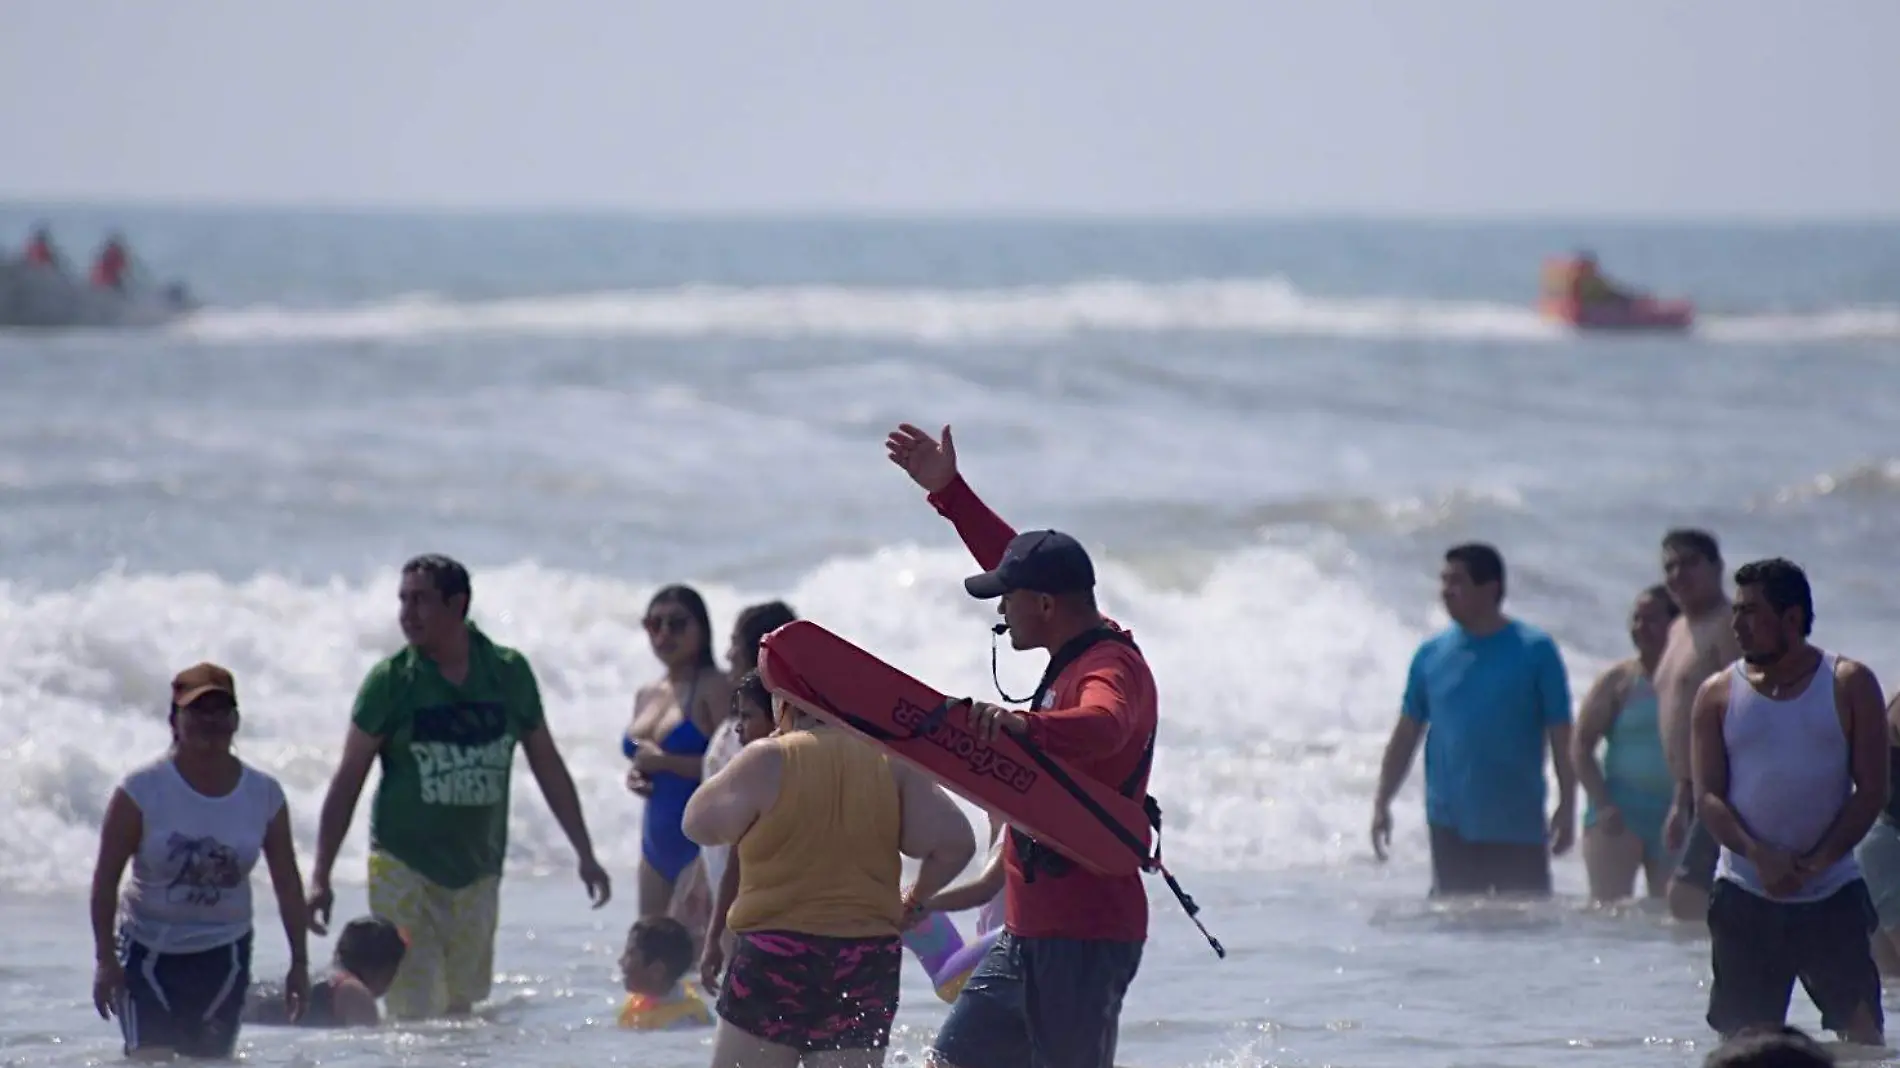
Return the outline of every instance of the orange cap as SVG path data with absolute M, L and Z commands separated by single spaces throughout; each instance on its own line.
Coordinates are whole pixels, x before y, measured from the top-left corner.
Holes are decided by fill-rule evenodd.
M 237 698 L 233 676 L 226 668 L 207 662 L 203 662 L 184 669 L 175 676 L 172 683 L 172 704 L 176 707 L 186 707 L 207 693 L 225 693 L 235 702 Z

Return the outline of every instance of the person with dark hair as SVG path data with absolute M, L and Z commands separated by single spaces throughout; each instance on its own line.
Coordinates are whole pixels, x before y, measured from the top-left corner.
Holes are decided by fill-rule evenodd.
M 354 918 L 339 931 L 335 948 L 332 975 L 311 985 L 303 1015 L 293 1021 L 283 1009 L 283 993 L 275 984 L 261 984 L 253 989 L 244 1010 L 243 1023 L 266 1025 L 292 1025 L 308 1028 L 376 1027 L 381 1021 L 378 1001 L 391 986 L 408 948 L 405 934 L 391 921 L 374 915 Z
M 1385 752 L 1370 829 L 1377 859 L 1386 859 L 1392 828 L 1390 806 L 1424 740 L 1426 811 L 1435 897 L 1475 894 L 1550 895 L 1550 857 L 1568 852 L 1575 836 L 1575 774 L 1571 758 L 1571 701 L 1566 670 L 1556 642 L 1546 633 L 1503 613 L 1506 579 L 1503 557 L 1493 546 L 1473 542 L 1447 549 L 1440 574 L 1441 599 L 1451 626 L 1421 644 L 1410 663 L 1400 714 Z M 1558 799 L 1548 818 L 1543 751 L 1547 746 L 1558 783 Z
M 760 643 L 766 635 L 798 618 L 794 610 L 781 599 L 748 606 L 737 615 L 731 634 L 727 654 L 729 675 L 735 681 L 757 667 Z
M 716 987 L 718 977 L 732 948 L 727 922 L 729 910 L 737 897 L 742 880 L 741 866 L 731 845 L 717 843 L 701 847 L 701 862 L 706 865 L 707 882 L 712 894 L 700 964 L 701 980 L 710 988 Z M 737 744 L 730 756 L 715 763 L 709 749 L 705 776 L 709 780 L 746 746 L 765 738 L 773 732 L 772 698 L 757 670 L 748 670 L 739 680 L 731 698 L 733 713 L 726 723 L 737 725 L 732 735 Z
M 764 734 L 770 731 L 769 697 L 756 674 L 760 643 L 767 634 L 797 619 L 795 612 L 781 600 L 750 605 L 738 614 L 731 633 L 727 655 L 729 676 L 736 687 L 729 704 L 729 713 L 721 719 L 708 744 L 704 759 L 704 777 L 709 778 L 728 763 L 747 742 L 741 735 L 750 715 L 753 723 L 765 722 Z M 717 890 L 721 883 L 728 849 L 723 846 L 712 846 L 701 849 L 700 859 L 705 865 L 709 885 Z M 749 686 L 757 699 L 743 693 Z
M 624 738 L 631 748 L 626 788 L 644 799 L 639 877 L 639 913 L 642 917 L 666 915 L 675 903 L 675 893 L 700 849 L 680 828 L 685 806 L 702 779 L 704 754 L 719 722 L 726 716 L 730 700 L 730 682 L 713 661 L 711 622 L 702 596 L 688 585 L 669 585 L 654 593 L 643 620 L 652 652 L 664 667 L 663 677 L 636 692 L 631 722 Z
M 216 664 L 201 663 L 181 671 L 172 682 L 169 716 L 173 742 L 169 754 L 128 774 L 111 795 L 104 815 L 90 901 L 96 960 L 92 999 L 101 1018 L 119 1017 L 126 1056 L 145 1061 L 170 1057 L 228 1058 L 233 1054 L 251 978 L 253 907 L 250 876 L 260 856 L 267 862 L 290 952 L 289 969 L 279 995 L 289 1018 L 301 1016 L 309 996 L 305 909 L 286 800 L 277 779 L 245 763 L 231 749 L 241 719 L 232 673 Z M 133 877 L 120 898 L 120 884 L 129 862 Z
M 1780 1027 L 1757 1027 L 1745 1028 L 1710 1052 L 1703 1062 L 1703 1068 L 1834 1068 L 1837 1062 L 1830 1052 L 1802 1030 L 1784 1025 Z
M 951 427 L 944 426 L 938 439 L 912 424 L 900 424 L 886 440 L 887 456 L 926 493 L 926 501 L 953 526 L 982 571 L 963 580 L 967 595 L 994 602 L 1014 650 L 1045 649 L 1050 659 L 1025 712 L 978 700 L 968 703 L 969 726 L 983 739 L 1005 731 L 1068 763 L 1075 773 L 1149 805 L 1151 821 L 1159 818 L 1148 788 L 1159 724 L 1157 687 L 1150 666 L 1130 633 L 1101 612 L 1095 596 L 1096 576 L 1090 556 L 1075 538 L 1053 529 L 1018 533 L 982 501 L 959 472 Z M 934 1042 L 930 1062 L 940 1068 L 979 1068 L 1008 1064 L 1060 1065 L 1064 1068 L 1109 1068 L 1113 1063 L 1124 996 L 1138 973 L 1149 931 L 1148 901 L 1140 870 L 1112 876 L 1090 872 L 1021 828 L 991 823 L 1005 837 L 1004 930 L 963 986 Z M 921 880 L 906 897 L 907 916 L 914 919 L 944 886 L 924 888 Z
M 1692 769 L 1699 816 L 1721 846 L 1708 914 L 1712 968 L 1707 1024 L 1726 1038 L 1750 1026 L 1782 1026 L 1797 978 L 1821 1012 L 1823 1027 L 1859 1044 L 1884 1045 L 1881 980 L 1870 949 L 1876 914 L 1853 852 L 1888 799 L 1888 731 L 1879 682 L 1866 666 L 1809 643 L 1815 615 L 1809 582 L 1799 566 L 1778 558 L 1748 563 L 1736 571 L 1733 628 L 1742 659 L 1701 684 L 1692 709 Z
M 692 933 L 679 920 L 666 916 L 642 918 L 632 925 L 619 962 L 626 999 L 616 1021 L 621 1028 L 633 1030 L 668 1030 L 712 1025 L 713 1017 L 697 987 L 683 979 L 693 963 L 694 945 Z
M 341 756 L 323 804 L 309 892 L 312 929 L 324 934 L 334 900 L 330 877 L 370 769 L 380 761 L 382 771 L 370 816 L 369 907 L 408 932 L 408 951 L 386 996 L 389 1014 L 398 1019 L 464 1015 L 491 990 L 500 887 L 507 847 L 511 776 L 518 744 L 549 808 L 578 856 L 578 873 L 596 909 L 611 899 L 611 880 L 596 860 L 575 785 L 547 724 L 536 677 L 526 656 L 489 638 L 468 616 L 472 591 L 468 570 L 448 557 L 432 554 L 410 559 L 401 570 L 398 620 L 407 645 L 370 669 L 358 690 Z
M 1629 619 L 1629 633 L 1637 654 L 1616 664 L 1599 676 L 1582 701 L 1572 741 L 1572 761 L 1587 801 L 1582 848 L 1592 899 L 1604 903 L 1630 897 L 1638 870 L 1644 873 L 1649 897 L 1662 896 L 1674 854 L 1663 843 L 1664 824 L 1674 798 L 1674 782 L 1663 751 L 1653 673 L 1678 610 L 1664 586 L 1656 584 L 1639 595 Z M 1601 764 L 1596 750 L 1605 748 Z
M 1675 795 L 1664 825 L 1664 845 L 1679 855 L 1664 892 L 1670 913 L 1680 922 L 1702 923 L 1706 919 L 1719 848 L 1714 838 L 1695 816 L 1695 793 L 1691 780 L 1691 711 L 1701 683 L 1741 657 L 1730 620 L 1729 601 L 1724 589 L 1723 560 L 1716 538 L 1704 529 L 1678 528 L 1666 531 L 1661 543 L 1664 582 L 1682 612 L 1673 624 L 1653 676 L 1658 697 L 1658 713 L 1665 754 L 1675 782 Z

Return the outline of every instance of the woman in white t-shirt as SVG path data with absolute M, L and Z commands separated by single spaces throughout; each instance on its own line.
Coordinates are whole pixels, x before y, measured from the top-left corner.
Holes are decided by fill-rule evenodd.
M 173 681 L 170 720 L 174 742 L 168 756 L 128 774 L 110 798 L 103 825 L 91 901 L 96 960 L 93 1001 L 102 1018 L 118 1015 L 127 1056 L 143 1059 L 177 1056 L 230 1058 L 249 986 L 253 912 L 250 876 L 260 855 L 266 858 L 291 953 L 284 995 L 292 1020 L 300 1016 L 308 993 L 305 905 L 284 795 L 276 779 L 242 762 L 231 750 L 239 719 L 234 682 L 228 670 L 204 662 L 179 673 Z M 119 886 L 129 861 L 133 878 L 120 899 Z

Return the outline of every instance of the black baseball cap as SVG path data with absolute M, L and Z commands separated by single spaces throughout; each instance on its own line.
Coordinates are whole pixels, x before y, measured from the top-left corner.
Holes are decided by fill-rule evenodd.
M 993 599 L 1017 590 L 1055 595 L 1092 589 L 1096 582 L 1092 562 L 1080 543 L 1070 536 L 1055 530 L 1041 530 L 1022 533 L 1011 539 L 997 567 L 965 579 L 964 586 L 970 595 L 979 599 Z

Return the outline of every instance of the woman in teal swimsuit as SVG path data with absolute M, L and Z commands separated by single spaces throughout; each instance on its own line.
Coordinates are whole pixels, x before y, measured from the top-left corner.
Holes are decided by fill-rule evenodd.
M 684 835 L 680 825 L 687 802 L 699 785 L 707 742 L 730 703 L 730 683 L 714 662 L 711 645 L 711 626 L 703 599 L 690 587 L 675 585 L 660 589 L 650 601 L 644 623 L 653 653 L 665 667 L 665 677 L 639 690 L 627 739 L 632 742 L 627 788 L 645 799 L 642 833 L 642 863 L 639 875 L 639 911 L 642 918 L 667 915 L 679 877 L 698 855 L 698 846 Z
M 1593 900 L 1607 903 L 1632 896 L 1638 869 L 1644 872 L 1650 897 L 1662 894 L 1672 863 L 1663 841 L 1663 826 L 1671 804 L 1674 782 L 1665 759 L 1658 724 L 1657 698 L 1650 679 L 1666 643 L 1669 627 L 1679 610 L 1663 586 L 1654 586 L 1640 594 L 1629 618 L 1629 633 L 1638 655 L 1609 668 L 1595 683 L 1584 699 L 1573 734 L 1572 754 L 1578 780 L 1587 797 L 1582 850 Z M 1599 745 L 1605 748 L 1599 764 Z

